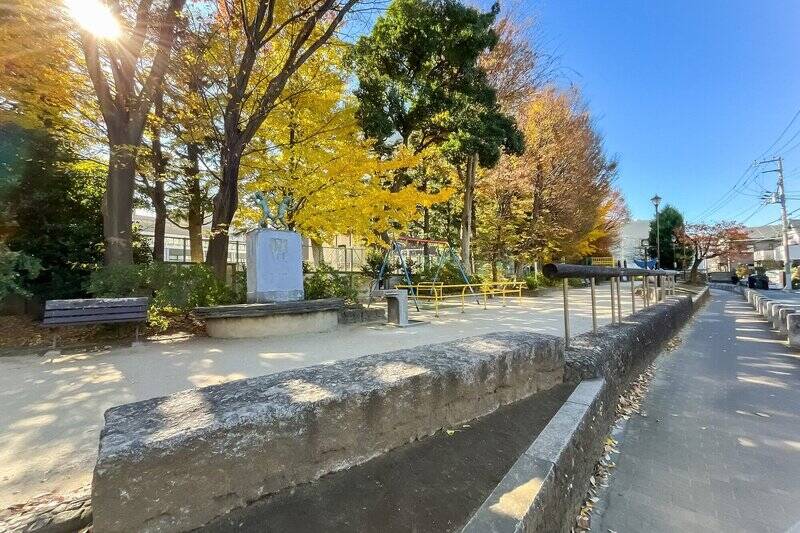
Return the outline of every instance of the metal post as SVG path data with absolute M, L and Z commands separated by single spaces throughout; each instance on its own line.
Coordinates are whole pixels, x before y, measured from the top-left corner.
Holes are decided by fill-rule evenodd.
M 622 317 L 621 294 L 621 278 L 618 276 L 616 279 L 616 285 L 617 307 L 617 315 L 618 323 L 622 324 Z
M 663 300 L 663 296 L 662 276 L 658 275 L 656 281 L 656 302 L 659 302 Z
M 596 302 L 596 294 L 595 277 L 591 277 L 590 280 L 591 304 L 592 318 L 592 328 L 593 332 L 597 332 Z
M 568 291 L 568 279 L 564 277 L 563 282 L 563 288 L 564 310 L 564 326 L 565 344 L 565 348 L 569 348 L 570 331 L 569 326 L 569 314 Z
M 648 276 L 644 274 L 642 279 L 643 299 L 643 304 L 645 308 L 649 306 L 649 291 Z
M 635 284 L 634 277 L 630 276 L 631 298 L 632 311 L 631 312 L 633 315 L 636 311 L 635 292 Z
M 614 279 L 613 277 L 609 278 L 611 293 L 611 314 L 612 312 L 611 321 L 612 324 L 616 322 L 615 298 Z

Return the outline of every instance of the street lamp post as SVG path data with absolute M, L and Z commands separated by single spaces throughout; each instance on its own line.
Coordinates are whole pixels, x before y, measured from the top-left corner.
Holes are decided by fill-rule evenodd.
M 659 208 L 661 197 L 656 194 L 651 200 L 651 201 L 655 207 L 655 213 L 657 230 L 656 247 L 657 248 L 656 253 L 657 262 L 656 267 L 659 268 L 661 267 L 660 249 L 660 229 L 659 212 Z

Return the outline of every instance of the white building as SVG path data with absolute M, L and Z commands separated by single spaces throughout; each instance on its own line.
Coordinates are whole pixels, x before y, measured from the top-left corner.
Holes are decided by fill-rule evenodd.
M 630 220 L 622 229 L 620 241 L 613 251 L 614 259 L 622 262 L 626 261 L 630 267 L 634 259 L 643 260 L 643 241 L 647 241 L 649 237 L 649 230 L 650 220 Z

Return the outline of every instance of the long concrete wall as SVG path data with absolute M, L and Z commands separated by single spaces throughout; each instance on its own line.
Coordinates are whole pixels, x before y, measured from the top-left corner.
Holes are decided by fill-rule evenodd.
M 106 412 L 92 488 L 95 531 L 183 531 L 198 527 L 230 510 L 277 491 L 362 462 L 406 442 L 489 413 L 497 408 L 563 382 L 564 340 L 552 336 L 512 332 L 484 335 L 450 342 L 368 356 L 212 386 L 112 408 Z

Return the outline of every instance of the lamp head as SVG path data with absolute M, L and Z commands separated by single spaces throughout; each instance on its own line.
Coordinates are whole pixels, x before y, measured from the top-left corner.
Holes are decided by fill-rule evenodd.
M 650 200 L 656 208 L 658 208 L 662 199 L 657 194 L 652 198 Z

